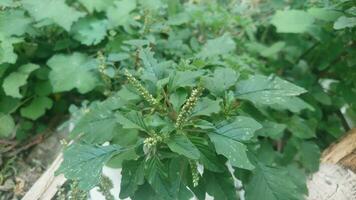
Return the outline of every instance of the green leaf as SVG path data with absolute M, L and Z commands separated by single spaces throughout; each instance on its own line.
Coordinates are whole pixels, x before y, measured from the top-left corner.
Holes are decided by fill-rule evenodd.
M 21 10 L 6 10 L 1 12 L 0 13 L 0 26 L 1 34 L 6 37 L 11 36 L 20 36 L 27 32 L 30 27 L 30 23 L 33 21 L 31 19 L 25 16 L 25 12 Z
M 147 181 L 148 181 L 158 196 L 159 196 L 163 199 L 173 199 L 170 189 L 170 184 L 167 179 L 168 176 L 166 172 L 166 168 L 162 162 L 161 162 L 157 156 L 153 156 L 146 161 L 145 172 Z
M 93 68 L 97 67 L 93 65 L 94 60 L 90 58 L 86 55 L 81 53 L 76 52 L 70 55 L 58 54 L 53 56 L 48 60 L 47 64 L 51 69 L 49 74 L 49 78 L 52 84 L 53 88 L 53 92 L 60 92 L 69 91 L 75 88 L 77 88 L 80 93 L 86 93 L 90 91 L 96 87 L 98 83 L 97 78 L 93 72 Z
M 13 44 L 17 43 L 22 42 L 22 40 L 17 38 L 8 38 L 4 37 L 0 32 L 0 64 L 7 63 L 14 64 L 16 61 L 18 56 L 14 53 L 14 49 Z
M 210 172 L 206 169 L 204 172 L 204 178 L 206 185 L 206 190 L 209 195 L 213 196 L 215 200 L 234 200 L 239 199 L 237 195 L 236 189 L 234 183 L 234 181 L 231 175 L 231 174 L 226 171 L 223 172 L 225 173 L 214 173 Z
M 83 116 L 79 119 L 70 135 L 73 139 L 82 133 L 81 139 L 87 142 L 97 144 L 101 144 L 105 142 L 110 140 L 114 135 L 116 130 L 119 125 L 115 116 L 113 112 L 107 107 L 103 104 L 97 103 L 99 104 L 92 104 L 87 110 Z
M 5 138 L 10 137 L 15 127 L 15 123 L 12 117 L 11 116 L 6 114 L 0 113 L 0 138 Z
M 21 116 L 34 120 L 38 119 L 40 117 L 45 114 L 46 110 L 51 108 L 53 104 L 52 100 L 50 98 L 46 97 L 35 97 L 37 98 L 33 99 L 29 105 L 25 107 L 21 108 L 20 112 L 21 114 Z
M 242 99 L 248 100 L 256 104 L 268 105 L 280 103 L 289 99 L 284 97 L 296 96 L 306 92 L 306 90 L 289 82 L 274 76 L 270 76 L 268 77 L 260 75 L 255 75 L 246 80 L 239 81 L 236 85 L 236 90 L 235 94 L 237 98 Z
M 218 113 L 220 110 L 220 105 L 219 105 L 221 101 L 219 100 L 212 100 L 208 98 L 201 98 L 197 103 L 197 104 L 194 108 L 191 114 L 192 118 L 194 116 L 209 116 L 214 113 Z
M 254 136 L 254 132 L 257 130 L 262 128 L 261 124 L 260 124 L 252 118 L 243 116 L 238 116 L 236 117 L 235 117 L 231 120 L 227 120 L 220 123 L 216 125 L 216 128 L 215 133 L 237 141 L 245 141 L 249 140 Z
M 69 31 L 73 23 L 79 19 L 81 17 L 85 16 L 84 12 L 80 12 L 71 7 L 70 7 L 66 4 L 64 0 L 23 0 L 22 3 L 23 7 L 35 18 L 35 20 L 39 22 L 45 20 L 51 20 L 56 24 L 60 26 L 66 30 L 67 31 Z
M 307 109 L 311 111 L 314 111 L 314 108 L 309 104 L 305 102 L 305 101 L 298 97 L 281 97 L 280 101 L 278 101 L 274 104 L 270 105 L 269 106 L 277 110 L 288 110 L 292 112 L 297 113 L 301 112 L 303 110 Z
M 249 160 L 246 153 L 247 149 L 245 145 L 240 142 L 237 141 L 225 136 L 213 133 L 210 133 L 209 136 L 215 147 L 217 153 L 225 156 L 230 161 L 231 165 L 237 167 L 250 170 L 254 168 L 254 167 Z
M 257 129 L 256 135 L 267 137 L 269 137 L 273 139 L 279 139 L 283 136 L 284 130 L 285 130 L 287 126 L 285 124 L 281 124 L 271 121 L 264 121 L 262 124 L 263 128 L 258 130 Z
M 164 78 L 164 68 L 158 64 L 158 61 L 154 58 L 154 54 L 153 53 L 149 48 L 146 48 L 139 51 L 139 57 L 142 61 L 143 65 L 143 69 L 141 78 L 144 80 L 148 80 L 152 82 L 152 83 L 156 83 L 160 80 Z
M 342 16 L 338 18 L 335 22 L 333 26 L 334 29 L 338 30 L 346 28 L 351 28 L 355 26 L 356 26 L 356 17 L 348 17 Z
M 189 139 L 184 135 L 174 135 L 167 140 L 166 143 L 170 149 L 174 152 L 178 153 L 178 154 L 186 156 L 187 158 L 194 159 L 194 160 L 199 159 L 200 156 L 200 152 L 199 151 Z
M 199 71 L 190 71 L 186 70 L 188 71 L 178 71 L 170 75 L 169 83 L 169 87 L 170 91 L 173 91 L 177 89 L 178 88 L 185 87 L 189 86 L 192 87 L 196 85 L 197 79 L 203 75 L 203 72 Z
M 12 73 L 5 78 L 2 86 L 4 90 L 5 94 L 16 98 L 22 98 L 22 96 L 20 93 L 20 87 L 25 85 L 30 74 L 32 72 L 39 68 L 39 66 L 38 65 L 29 63 L 29 64 L 22 65 L 22 66 L 18 68 L 18 70 Z
M 206 169 L 207 169 L 214 172 L 222 172 L 225 166 L 223 162 L 221 162 L 221 161 L 215 152 L 215 151 L 211 145 L 203 138 L 199 137 L 190 137 L 191 142 L 197 147 L 200 153 L 200 157 L 199 159 Z
M 114 1 L 115 0 L 77 0 L 91 13 L 93 13 L 95 11 L 102 12 L 100 11 L 105 11 L 109 6 L 113 5 Z
M 121 174 L 122 175 L 120 189 L 120 193 L 119 195 L 120 199 L 124 199 L 133 196 L 133 195 L 138 188 L 138 186 L 143 184 L 144 182 L 144 161 L 143 163 L 141 159 L 137 161 L 128 161 L 123 163 L 123 166 Z
M 59 168 L 56 172 L 56 174 L 64 174 L 66 178 L 79 181 L 79 188 L 86 191 L 91 189 L 97 185 L 100 181 L 101 176 L 102 172 L 102 168 L 109 159 L 116 153 L 124 150 L 117 146 L 94 146 L 87 144 L 76 143 L 71 145 L 65 150 L 63 154 L 64 160 Z
M 303 139 L 307 139 L 315 137 L 315 130 L 316 126 L 315 123 L 313 123 L 295 115 L 292 117 L 291 117 L 290 121 L 288 124 L 288 128 L 292 133 L 294 135 L 299 138 Z
M 174 157 L 176 158 L 172 158 L 171 162 L 169 164 L 169 180 L 172 186 L 171 189 L 174 199 L 185 200 L 190 200 L 193 196 L 192 192 L 189 190 L 185 184 L 186 179 L 187 175 L 190 171 L 188 170 L 189 168 L 189 163 L 187 159 L 180 157 Z
M 131 129 L 137 129 L 142 131 L 149 132 L 149 130 L 144 121 L 143 117 L 141 113 L 136 111 L 131 111 L 125 115 L 123 115 L 119 113 L 116 114 L 117 121 L 124 127 L 122 128 Z
M 273 17 L 272 18 L 271 23 L 277 28 L 277 32 L 282 33 L 302 33 L 308 31 L 308 29 L 310 29 L 314 22 L 314 17 L 308 13 L 304 11 L 300 10 L 286 10 L 284 11 L 277 11 Z
M 106 36 L 106 34 L 108 26 L 108 21 L 106 20 L 100 20 L 93 18 L 83 18 L 78 21 L 78 22 L 74 24 L 72 29 L 71 32 L 73 33 L 73 37 L 77 40 L 83 44 L 90 46 L 91 45 L 95 45 L 100 43 Z
M 292 200 L 301 200 L 303 196 L 297 191 L 297 187 L 294 182 L 289 178 L 285 178 L 288 177 L 288 171 L 284 168 L 278 167 L 274 167 L 266 166 L 260 163 L 259 163 L 253 171 L 253 175 L 251 179 L 246 186 L 246 200 L 287 200 L 285 199 Z
M 315 172 L 319 169 L 320 157 L 321 153 L 319 147 L 313 142 L 309 141 L 305 141 L 301 143 L 300 148 L 300 156 L 301 162 L 306 169 L 310 172 Z
M 313 7 L 308 9 L 308 13 L 317 19 L 321 20 L 326 21 L 332 22 L 336 20 L 341 14 L 343 13 L 338 11 L 325 8 L 319 8 Z
M 170 102 L 172 105 L 174 110 L 177 112 L 179 111 L 181 107 L 185 102 L 187 98 L 187 92 L 184 90 L 176 90 L 176 92 L 172 93 L 169 98 Z
M 235 50 L 236 49 L 236 45 L 234 41 L 229 34 L 224 34 L 223 36 L 213 39 L 207 41 L 207 42 L 203 47 L 201 51 L 198 55 L 200 57 L 206 58 L 215 56 L 227 54 L 230 52 Z
M 120 1 L 115 1 L 113 6 L 109 7 L 107 10 L 107 17 L 109 21 L 109 24 L 113 27 L 120 26 L 124 26 L 128 24 L 131 19 L 130 13 L 136 8 L 136 0 L 118 0 Z
M 235 85 L 236 82 L 239 75 L 235 72 L 235 70 L 228 68 L 219 68 L 214 71 L 213 77 L 207 77 L 203 79 L 203 83 L 204 87 L 211 91 L 214 95 L 219 96 L 223 96 L 224 92 L 234 85 Z

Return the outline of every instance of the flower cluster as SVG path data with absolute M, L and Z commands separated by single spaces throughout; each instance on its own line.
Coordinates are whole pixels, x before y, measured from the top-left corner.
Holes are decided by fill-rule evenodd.
M 142 84 L 127 70 L 126 71 L 126 68 L 124 72 L 127 77 L 128 80 L 140 94 L 150 105 L 154 107 L 158 107 L 159 106 L 159 102 L 148 92 L 146 88 L 144 88 Z
M 177 118 L 175 126 L 176 128 L 180 129 L 182 126 L 186 121 L 188 117 L 191 113 L 194 107 L 197 103 L 198 99 L 201 94 L 203 90 L 203 88 L 199 87 L 192 91 L 191 95 L 186 102 L 182 108 Z
M 163 141 L 163 138 L 160 136 L 155 134 L 155 135 L 152 136 L 145 139 L 144 142 L 144 149 L 148 150 L 147 151 L 147 152 L 159 143 Z
M 197 165 L 195 161 L 189 161 L 190 167 L 191 167 L 192 177 L 193 186 L 195 187 L 199 184 L 199 180 L 200 178 L 199 173 L 197 167 Z

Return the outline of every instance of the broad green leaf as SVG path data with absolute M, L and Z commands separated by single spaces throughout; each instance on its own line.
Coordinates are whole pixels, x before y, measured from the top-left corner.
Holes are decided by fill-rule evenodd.
M 356 17 L 348 17 L 343 16 L 339 17 L 335 22 L 333 26 L 334 28 L 334 29 L 338 30 L 346 28 L 354 28 L 352 27 L 356 26 Z
M 73 8 L 68 6 L 64 0 L 22 0 L 23 7 L 35 18 L 35 20 L 39 22 L 45 20 L 52 20 L 56 24 L 63 28 L 67 31 L 69 31 L 73 23 L 85 15 L 83 12 L 78 11 Z
M 92 69 L 97 66 L 93 66 L 94 60 L 86 55 L 81 53 L 76 52 L 70 55 L 57 54 L 52 57 L 47 61 L 47 65 L 52 69 L 49 74 L 49 78 L 52 84 L 53 88 L 53 92 L 60 92 L 69 91 L 75 88 L 81 93 L 86 93 L 90 91 L 96 87 L 98 83 L 97 78 Z
M 25 107 L 21 108 L 20 112 L 21 114 L 21 116 L 34 120 L 38 119 L 40 117 L 45 114 L 46 110 L 50 109 L 52 107 L 53 103 L 51 99 L 47 97 L 35 97 L 37 98 L 33 99 L 29 105 Z
M 256 135 L 267 137 L 269 137 L 273 139 L 279 139 L 283 136 L 284 130 L 285 130 L 287 126 L 284 124 L 277 123 L 272 121 L 264 121 L 262 124 L 263 128 L 260 129 L 256 131 Z
M 219 105 L 221 101 L 219 100 L 212 100 L 208 98 L 203 98 L 198 101 L 191 114 L 192 118 L 194 116 L 209 116 L 214 113 L 218 113 L 220 110 L 220 105 Z
M 254 136 L 254 132 L 262 128 L 261 124 L 260 124 L 252 118 L 243 116 L 237 116 L 230 120 L 227 120 L 220 123 L 216 125 L 216 128 L 215 133 L 237 141 L 245 141 L 249 140 Z
M 273 17 L 272 18 L 271 23 L 277 28 L 277 32 L 282 33 L 301 33 L 305 32 L 309 29 L 310 29 L 314 22 L 314 17 L 308 13 L 304 11 L 300 10 L 285 10 L 283 11 L 277 11 Z
M 97 11 L 99 12 L 104 11 L 116 1 L 114 0 L 79 0 L 80 3 L 91 13 L 95 12 L 93 11 Z
M 247 148 L 244 144 L 226 136 L 213 133 L 210 133 L 209 136 L 210 139 L 213 143 L 215 147 L 217 153 L 225 156 L 230 161 L 231 165 L 239 168 L 246 169 L 250 170 L 254 168 L 254 167 L 249 160 L 246 153 L 247 149 Z
M 91 189 L 97 185 L 100 181 L 102 172 L 102 168 L 109 159 L 115 154 L 123 151 L 125 151 L 118 146 L 96 146 L 85 144 L 76 143 L 71 145 L 64 151 L 63 156 L 64 160 L 59 168 L 56 172 L 56 174 L 64 174 L 66 178 L 79 181 L 79 188 L 86 191 Z
M 5 138 L 10 137 L 15 127 L 15 123 L 12 117 L 11 116 L 6 114 L 0 113 L 0 138 Z
M 115 116 L 111 110 L 103 104 L 98 103 L 96 104 L 92 104 L 86 111 L 83 116 L 79 119 L 70 135 L 73 139 L 81 134 L 81 139 L 87 142 L 97 144 L 101 144 L 112 139 L 119 125 Z
M 112 6 L 107 9 L 107 17 L 109 21 L 110 26 L 114 27 L 119 26 L 124 26 L 128 24 L 131 19 L 132 21 L 130 14 L 136 7 L 136 0 L 117 0 L 119 1 L 115 1 L 113 6 Z
M 185 90 L 176 90 L 176 92 L 172 93 L 169 98 L 170 102 L 172 105 L 174 110 L 177 112 L 179 111 L 181 106 L 185 103 L 186 100 L 188 95 L 187 94 Z
M 214 172 L 222 172 L 225 166 L 223 162 L 222 163 L 212 146 L 204 139 L 200 137 L 190 137 L 191 142 L 197 147 L 200 153 L 200 159 L 199 157 L 200 162 L 204 165 L 204 168 Z
M 311 111 L 314 111 L 314 108 L 309 104 L 305 102 L 305 101 L 298 97 L 291 97 L 287 96 L 289 97 L 281 97 L 281 100 L 275 103 L 276 104 L 269 105 L 270 107 L 275 109 L 278 110 L 288 110 L 292 112 L 297 113 L 301 112 L 303 110 L 307 109 Z
M 223 96 L 224 92 L 230 88 L 231 86 L 235 85 L 236 82 L 239 75 L 233 70 L 229 68 L 219 68 L 214 71 L 214 73 L 212 77 L 207 77 L 203 79 L 203 84 L 205 88 L 211 91 L 214 95 L 219 96 Z
M 1 12 L 0 13 L 0 26 L 1 34 L 6 37 L 11 36 L 20 36 L 27 32 L 30 27 L 30 23 L 33 21 L 31 19 L 25 16 L 25 12 L 21 10 L 6 10 Z
M 315 137 L 315 132 L 316 124 L 310 121 L 308 121 L 302 118 L 295 115 L 292 117 L 291 117 L 290 121 L 288 124 L 288 128 L 292 133 L 295 136 L 302 139 L 307 139 Z
M 178 71 L 170 75 L 169 85 L 169 89 L 172 91 L 178 89 L 176 88 L 191 86 L 191 87 L 195 86 L 197 81 L 203 74 L 201 71 Z
M 336 20 L 342 13 L 342 12 L 330 9 L 325 8 L 321 8 L 313 7 L 308 9 L 308 13 L 317 19 L 325 21 L 329 21 L 332 22 Z
M 189 139 L 184 135 L 174 135 L 167 140 L 166 143 L 168 146 L 172 151 L 191 159 L 199 159 L 200 155 L 200 153 L 199 151 Z
M 260 75 L 255 75 L 246 80 L 239 81 L 236 85 L 236 90 L 235 94 L 237 98 L 242 99 L 248 100 L 256 104 L 268 105 L 280 103 L 289 99 L 284 97 L 296 96 L 306 92 L 306 90 L 289 82 L 274 76 L 270 76 L 268 77 Z
M 22 98 L 22 96 L 20 93 L 20 87 L 25 85 L 30 74 L 30 73 L 39 68 L 39 66 L 35 64 L 30 63 L 28 64 L 22 65 L 22 66 L 18 68 L 18 70 L 12 73 L 5 78 L 2 86 L 4 90 L 6 95 L 11 96 L 17 98 Z
M 107 28 L 108 28 L 108 24 L 107 20 L 100 20 L 93 18 L 83 18 L 76 22 L 73 26 L 71 32 L 73 33 L 73 37 L 77 40 L 83 44 L 90 46 L 91 45 L 96 45 L 100 43 L 106 36 Z
M 125 199 L 125 198 L 133 196 L 133 195 L 138 188 L 138 186 L 143 184 L 144 182 L 144 163 L 141 159 L 136 161 L 128 161 L 123 163 L 123 168 L 121 174 L 122 175 L 120 189 L 120 193 L 119 195 L 120 199 Z
M 224 173 L 214 173 L 210 172 L 206 169 L 204 172 L 204 178 L 206 185 L 206 189 L 207 193 L 213 197 L 218 200 L 234 200 L 239 199 L 237 195 L 236 189 L 235 186 L 234 181 L 230 173 L 224 171 Z
M 166 173 L 167 169 L 161 161 L 157 156 L 153 156 L 146 161 L 145 172 L 147 181 L 148 181 L 158 196 L 162 198 L 163 199 L 173 199 L 172 196 L 170 189 L 171 189 L 170 184 L 168 181 L 168 174 Z
M 143 131 L 149 132 L 149 130 L 147 126 L 141 113 L 137 111 L 131 111 L 125 115 L 118 113 L 116 115 L 117 121 L 124 127 L 122 128 L 131 129 L 137 129 Z
M 4 37 L 0 32 L 0 64 L 7 63 L 14 64 L 16 61 L 18 56 L 15 54 L 13 44 L 15 44 L 21 42 L 22 42 L 22 40 L 18 38 L 8 38 Z
M 158 64 L 158 61 L 154 58 L 154 54 L 153 53 L 149 48 L 145 48 L 145 49 L 140 50 L 139 54 L 139 58 L 142 60 L 143 68 L 142 74 L 141 78 L 144 80 L 148 80 L 154 83 L 156 83 L 160 80 L 164 78 L 165 74 L 164 73 L 164 68 Z
M 253 171 L 252 179 L 246 184 L 246 200 L 288 200 L 301 200 L 303 196 L 297 191 L 297 187 L 295 183 L 289 178 L 288 172 L 285 168 L 279 167 L 274 167 L 266 166 L 260 163 L 259 163 Z
M 186 178 L 188 173 L 191 172 L 187 169 L 189 168 L 189 164 L 188 160 L 182 157 L 177 157 L 172 159 L 169 165 L 169 180 L 172 186 L 171 189 L 174 199 L 185 200 L 190 200 L 193 196 L 192 192 L 188 189 L 184 182 Z
M 320 157 L 321 153 L 319 147 L 313 142 L 309 141 L 305 141 L 301 143 L 300 148 L 300 158 L 301 162 L 306 169 L 310 172 L 315 172 L 319 169 Z
M 207 58 L 220 55 L 227 54 L 230 52 L 234 51 L 236 49 L 236 45 L 234 41 L 229 34 L 224 34 L 223 36 L 213 39 L 207 41 L 207 42 L 203 47 L 201 51 L 198 55 L 200 57 Z

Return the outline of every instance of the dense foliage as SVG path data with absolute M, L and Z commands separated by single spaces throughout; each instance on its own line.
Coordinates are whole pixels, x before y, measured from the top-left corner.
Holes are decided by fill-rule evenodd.
M 320 150 L 342 135 L 356 120 L 356 50 L 355 46 L 356 4 L 353 0 L 331 1 L 293 1 L 289 4 L 282 1 L 260 1 L 198 0 L 185 1 L 171 0 L 0 0 L 0 137 L 27 140 L 32 132 L 39 132 L 52 117 L 66 113 L 69 107 L 71 117 L 67 124 L 75 126 L 69 137 L 75 141 L 66 148 L 62 165 L 58 172 L 76 181 L 82 190 L 88 190 L 99 184 L 103 165 L 122 169 L 122 176 L 120 198 L 130 197 L 134 199 L 190 199 L 193 195 L 202 200 L 208 194 L 216 199 L 239 199 L 236 189 L 240 180 L 247 200 L 267 200 L 302 199 L 307 193 L 305 182 L 306 174 L 317 170 Z

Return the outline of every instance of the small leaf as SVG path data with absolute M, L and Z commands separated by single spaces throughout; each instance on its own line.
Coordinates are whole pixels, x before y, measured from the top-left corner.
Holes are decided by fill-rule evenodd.
M 32 22 L 31 18 L 25 16 L 25 12 L 21 10 L 14 10 L 10 9 L 8 10 L 3 10 L 0 14 L 0 26 L 1 34 L 6 37 L 11 36 L 20 36 L 27 32 L 30 27 L 30 23 Z
M 267 137 L 269 137 L 273 139 L 280 139 L 283 135 L 283 133 L 287 126 L 285 124 L 281 124 L 271 121 L 264 121 L 262 124 L 263 128 L 258 130 L 257 129 L 256 135 Z
M 138 188 L 138 186 L 143 184 L 144 182 L 144 165 L 141 159 L 137 161 L 128 161 L 123 163 L 123 166 L 121 174 L 122 175 L 120 189 L 120 196 L 119 194 L 120 199 L 124 199 L 133 195 Z
M 307 139 L 315 137 L 315 132 L 316 124 L 310 121 L 308 121 L 302 118 L 295 115 L 290 119 L 290 121 L 288 124 L 288 128 L 292 133 L 294 135 L 299 138 L 303 139 Z
M 76 52 L 70 55 L 57 54 L 53 56 L 48 60 L 47 64 L 51 69 L 49 74 L 49 78 L 52 84 L 54 92 L 60 92 L 69 91 L 75 88 L 77 88 L 80 93 L 86 93 L 92 90 L 98 83 L 97 78 L 93 72 L 93 69 L 97 66 L 93 65 L 94 60 L 90 58 L 86 55 L 81 53 Z
M 196 85 L 196 80 L 204 74 L 200 71 L 187 71 L 181 72 L 183 71 L 178 71 L 170 75 L 169 83 L 169 87 L 170 91 L 173 91 L 177 89 L 178 88 L 190 86 L 192 87 Z
M 288 100 L 285 97 L 295 96 L 306 92 L 306 90 L 289 82 L 274 76 L 270 76 L 268 77 L 260 75 L 256 75 L 246 80 L 239 81 L 236 85 L 236 90 L 235 94 L 237 98 L 242 99 L 248 100 L 256 104 L 268 105 L 275 104 Z
M 77 21 L 79 18 L 84 16 L 85 14 L 74 9 L 74 8 L 70 7 L 66 4 L 64 0 L 23 0 L 22 3 L 23 6 L 30 14 L 32 16 L 37 20 L 35 21 L 41 21 L 49 19 L 66 30 L 67 31 L 69 31 L 73 22 Z
M 254 167 L 249 160 L 246 153 L 247 149 L 245 145 L 237 141 L 225 136 L 213 133 L 209 133 L 209 137 L 215 146 L 216 151 L 217 153 L 225 156 L 230 161 L 231 165 L 237 167 L 250 170 L 254 168 Z
M 136 8 L 136 0 L 118 0 L 120 1 L 115 1 L 113 6 L 109 7 L 107 10 L 107 17 L 111 26 L 113 27 L 120 26 L 124 26 L 128 24 L 131 19 L 130 13 Z
M 7 96 L 8 95 L 17 98 L 22 98 L 22 96 L 19 91 L 21 86 L 25 85 L 30 74 L 30 73 L 39 68 L 39 66 L 34 64 L 29 63 L 29 64 L 22 65 L 17 71 L 12 73 L 5 78 L 2 86 Z
M 260 163 L 259 163 L 253 171 L 253 174 L 251 179 L 246 186 L 246 199 L 249 200 L 287 200 L 285 199 L 292 200 L 298 200 L 303 199 L 301 194 L 297 192 L 297 187 L 294 182 L 289 178 L 285 178 L 288 177 L 288 171 L 284 168 L 278 167 L 274 167 L 266 166 Z
M 28 106 L 21 108 L 20 112 L 21 114 L 21 116 L 34 120 L 38 119 L 40 117 L 44 114 L 45 114 L 46 110 L 51 108 L 53 104 L 52 100 L 50 98 L 46 97 L 38 97 L 31 101 L 31 102 Z
M 284 11 L 277 11 L 275 15 L 272 18 L 271 23 L 277 28 L 277 32 L 282 33 L 301 33 L 305 32 L 313 25 L 314 21 L 314 17 L 312 16 L 308 13 L 304 11 L 300 10 L 286 10 Z
M 130 111 L 128 114 L 124 115 L 123 115 L 119 113 L 116 114 L 117 121 L 124 127 L 122 128 L 131 129 L 140 129 L 138 130 L 149 132 L 149 130 L 144 121 L 143 117 L 141 113 L 136 111 Z
M 87 144 L 81 144 L 77 143 L 71 145 L 65 150 L 63 154 L 64 160 L 59 168 L 56 172 L 56 174 L 64 173 L 65 177 L 70 179 L 79 181 L 79 188 L 83 190 L 87 191 L 91 189 L 97 185 L 100 181 L 101 176 L 102 172 L 102 168 L 109 159 L 116 153 L 123 151 L 119 146 L 94 146 Z
M 351 28 L 355 26 L 356 26 L 356 17 L 348 17 L 342 16 L 337 19 L 337 20 L 334 24 L 333 28 L 337 30 L 343 29 L 346 28 Z
M 10 137 L 15 127 L 15 123 L 12 117 L 11 116 L 6 114 L 0 113 L 0 138 L 5 138 Z
M 71 32 L 76 40 L 77 40 L 83 44 L 90 46 L 90 45 L 94 45 L 98 44 L 105 38 L 107 29 L 108 28 L 108 24 L 107 20 L 100 20 L 93 18 L 83 18 L 78 21 L 78 22 L 74 24 L 71 30 Z
M 219 96 L 223 96 L 224 92 L 227 90 L 236 83 L 238 76 L 238 74 L 233 70 L 229 68 L 219 68 L 214 71 L 213 77 L 207 77 L 203 79 L 203 81 L 204 87 L 211 91 L 214 95 Z
M 168 146 L 172 151 L 191 159 L 199 159 L 200 155 L 200 153 L 199 151 L 194 145 L 186 136 L 182 135 L 174 135 L 167 140 L 166 143 Z
M 321 153 L 319 147 L 313 142 L 309 141 L 305 141 L 301 143 L 300 148 L 300 156 L 301 162 L 306 169 L 310 171 L 308 172 L 314 172 L 318 170 L 319 169 L 320 157 Z
M 220 135 L 224 136 L 237 141 L 245 141 L 249 140 L 254 136 L 254 132 L 257 130 L 262 128 L 261 124 L 258 123 L 258 122 L 251 118 L 243 116 L 238 116 L 231 120 L 225 121 L 224 121 L 216 125 L 216 130 L 215 132 Z
M 220 110 L 220 100 L 212 100 L 208 98 L 203 98 L 198 101 L 191 114 L 192 118 L 194 116 L 209 116 L 214 113 L 218 113 Z
M 234 41 L 229 34 L 224 34 L 223 36 L 213 39 L 207 41 L 207 42 L 203 47 L 201 51 L 198 55 L 200 57 L 207 58 L 220 55 L 227 54 L 230 52 L 235 50 L 236 46 L 235 42 Z

